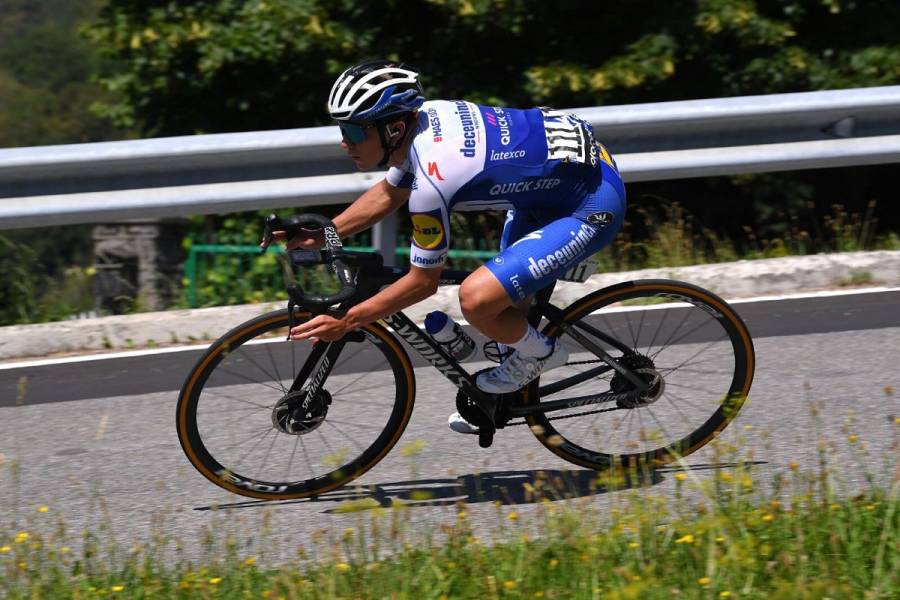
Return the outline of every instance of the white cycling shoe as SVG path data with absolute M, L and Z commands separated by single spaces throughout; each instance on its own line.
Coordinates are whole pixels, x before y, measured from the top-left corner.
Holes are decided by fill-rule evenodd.
M 509 393 L 519 390 L 546 371 L 564 365 L 567 361 L 569 355 L 568 350 L 556 339 L 553 349 L 549 355 L 542 358 L 521 356 L 517 350 L 506 358 L 500 366 L 480 374 L 476 379 L 476 383 L 479 389 L 489 393 L 502 394 Z
M 448 417 L 448 425 L 451 430 L 458 433 L 467 434 L 479 434 L 479 428 L 465 420 L 459 412 L 455 412 Z

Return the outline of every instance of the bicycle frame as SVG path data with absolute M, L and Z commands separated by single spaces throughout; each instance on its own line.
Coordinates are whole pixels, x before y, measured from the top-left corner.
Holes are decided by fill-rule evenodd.
M 451 355 L 401 311 L 383 318 L 382 321 L 458 388 L 473 400 L 497 428 L 502 428 L 511 418 L 632 399 L 649 388 L 648 384 L 618 362 L 600 346 L 573 327 L 562 322 L 562 311 L 548 302 L 555 285 L 551 285 L 537 292 L 528 316 L 529 323 L 536 327 L 543 318 L 560 325 L 563 332 L 577 341 L 602 361 L 602 365 L 538 389 L 540 396 L 558 392 L 614 369 L 633 384 L 635 389 L 627 392 L 604 392 L 567 399 L 524 405 L 501 406 L 498 397 L 481 391 L 477 386 L 474 379 Z M 324 383 L 337 357 L 350 337 L 326 344 L 319 342 L 297 376 L 291 391 L 299 390 L 312 373 L 313 366 L 320 364 L 310 385 L 314 393 Z M 627 355 L 633 352 L 628 346 L 585 323 L 580 323 L 579 327 Z M 471 273 L 463 271 L 444 271 L 440 284 L 460 284 Z M 399 269 L 382 270 L 376 290 L 387 281 L 399 279 L 407 271 Z

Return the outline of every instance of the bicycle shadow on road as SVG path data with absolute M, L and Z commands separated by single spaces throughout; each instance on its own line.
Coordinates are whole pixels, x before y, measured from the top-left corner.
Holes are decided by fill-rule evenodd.
M 501 471 L 468 474 L 455 477 L 416 479 L 373 484 L 353 485 L 312 498 L 280 501 L 253 501 L 219 505 L 217 509 L 247 508 L 296 504 L 322 503 L 337 504 L 322 511 L 329 514 L 336 514 L 399 506 L 410 507 L 429 507 L 459 504 L 500 503 L 506 505 L 517 505 L 603 495 L 612 492 L 656 485 L 667 479 L 664 475 L 684 470 L 679 467 L 669 466 L 661 469 L 624 474 L 616 481 L 604 480 L 603 475 L 593 470 L 535 470 Z M 740 463 L 722 463 L 690 465 L 691 470 L 727 469 L 739 467 L 750 468 L 766 461 L 749 461 Z M 199 507 L 194 510 L 208 510 L 213 507 Z

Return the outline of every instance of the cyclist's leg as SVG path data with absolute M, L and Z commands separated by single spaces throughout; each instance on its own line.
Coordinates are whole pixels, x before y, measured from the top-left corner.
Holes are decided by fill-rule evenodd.
M 522 313 L 512 306 L 559 278 L 567 270 L 611 242 L 623 224 L 625 203 L 621 186 L 614 186 L 619 178 L 610 176 L 610 180 L 586 197 L 571 216 L 564 216 L 520 238 L 467 280 L 460 292 L 461 305 L 468 321 L 485 334 L 517 350 L 499 367 L 478 377 L 478 385 L 483 390 L 498 393 L 513 391 L 539 375 L 542 371 L 562 365 L 566 362 L 565 349 L 530 326 Z
M 466 279 L 460 290 L 460 302 L 466 319 L 481 332 L 502 343 L 513 343 L 524 334 L 527 324 L 521 312 L 512 308 L 515 303 L 527 306 L 527 301 L 534 293 L 550 284 L 577 263 L 611 243 L 623 224 L 626 206 L 624 188 L 615 170 L 606 163 L 601 161 L 603 180 L 594 192 L 589 194 L 575 207 L 565 215 L 549 215 L 544 224 L 524 214 L 517 214 L 505 224 L 501 253 Z
M 482 266 L 465 280 L 460 289 L 460 302 L 463 314 L 474 327 L 500 344 L 508 345 L 520 339 L 527 329 L 526 315 L 533 294 L 521 293 L 511 297 L 491 272 Z M 542 225 L 533 215 L 523 211 L 509 210 L 500 239 L 500 254 L 524 236 Z M 498 256 L 492 262 L 504 260 Z

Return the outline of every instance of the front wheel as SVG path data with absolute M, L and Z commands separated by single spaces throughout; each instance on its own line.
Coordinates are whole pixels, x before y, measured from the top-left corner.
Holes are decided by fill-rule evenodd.
M 287 309 L 260 316 L 229 331 L 208 349 L 188 376 L 180 394 L 177 407 L 177 431 L 183 450 L 194 467 L 210 481 L 233 493 L 263 499 L 301 498 L 321 494 L 354 480 L 379 462 L 400 438 L 411 416 L 416 388 L 411 362 L 397 340 L 375 322 L 334 343 L 286 341 L 289 323 Z M 309 319 L 309 313 L 295 313 L 295 323 Z
M 708 291 L 690 284 L 667 280 L 643 280 L 620 284 L 588 295 L 563 311 L 564 328 L 552 323 L 543 330 L 549 336 L 559 336 L 571 354 L 566 365 L 550 371 L 529 385 L 529 405 L 564 399 L 571 401 L 571 406 L 559 411 L 533 414 L 526 418 L 535 435 L 548 449 L 570 462 L 597 470 L 617 466 L 660 466 L 697 450 L 711 440 L 735 417 L 748 395 L 754 373 L 755 357 L 751 338 L 743 321 L 725 301 Z M 635 389 L 631 382 L 562 330 L 571 327 L 597 345 L 649 385 L 639 397 L 621 397 Z M 601 404 L 590 403 L 606 393 L 609 399 Z

